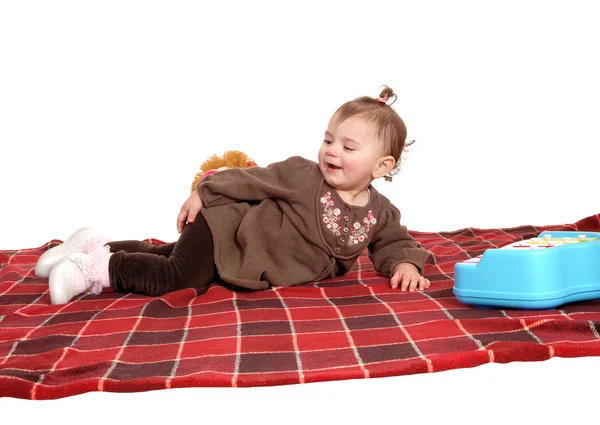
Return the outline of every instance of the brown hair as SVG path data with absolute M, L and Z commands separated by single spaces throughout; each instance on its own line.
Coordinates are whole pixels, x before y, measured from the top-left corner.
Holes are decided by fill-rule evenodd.
M 386 181 L 391 181 L 391 177 L 399 171 L 401 155 L 405 148 L 413 144 L 414 140 L 410 142 L 406 143 L 407 130 L 403 121 L 397 113 L 391 106 L 396 100 L 397 96 L 389 86 L 382 86 L 383 88 L 378 98 L 366 96 L 359 97 L 342 105 L 335 113 L 338 124 L 351 117 L 358 117 L 373 124 L 376 129 L 383 148 L 383 156 L 392 155 L 396 161 L 396 165 L 385 177 Z

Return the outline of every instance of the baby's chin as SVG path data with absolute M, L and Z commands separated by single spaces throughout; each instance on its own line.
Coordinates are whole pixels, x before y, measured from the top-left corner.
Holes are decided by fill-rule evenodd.
M 329 175 L 326 173 L 322 173 L 324 179 L 327 184 L 332 187 L 336 189 L 338 188 L 338 185 L 335 178 L 333 176 Z

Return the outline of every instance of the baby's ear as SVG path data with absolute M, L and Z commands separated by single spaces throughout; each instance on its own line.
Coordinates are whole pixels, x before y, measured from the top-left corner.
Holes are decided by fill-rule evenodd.
M 378 161 L 377 167 L 372 174 L 374 179 L 378 178 L 383 177 L 388 174 L 390 170 L 394 168 L 396 162 L 393 156 L 389 156 L 381 157 Z

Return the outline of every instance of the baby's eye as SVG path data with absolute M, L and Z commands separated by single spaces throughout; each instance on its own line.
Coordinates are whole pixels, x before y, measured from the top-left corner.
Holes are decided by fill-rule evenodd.
M 323 143 L 328 145 L 332 143 L 331 141 L 327 140 L 323 140 Z
M 356 149 L 348 147 L 344 147 L 345 150 L 348 151 L 355 151 Z

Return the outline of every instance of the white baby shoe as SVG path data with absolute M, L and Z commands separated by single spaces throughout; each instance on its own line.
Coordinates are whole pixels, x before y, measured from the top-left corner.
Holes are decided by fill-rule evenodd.
M 41 256 L 36 264 L 34 272 L 37 277 L 44 278 L 49 277 L 52 269 L 67 255 L 78 252 L 90 253 L 95 249 L 108 243 L 110 239 L 98 232 L 90 228 L 84 227 L 78 230 L 74 233 L 63 243 L 47 251 Z
M 108 247 L 102 246 L 89 254 L 77 252 L 65 256 L 52 270 L 49 277 L 49 286 L 51 301 L 51 305 L 64 304 L 68 302 L 74 297 L 89 290 L 94 294 L 98 294 L 102 292 L 102 288 L 109 286 L 108 264 L 111 254 Z

